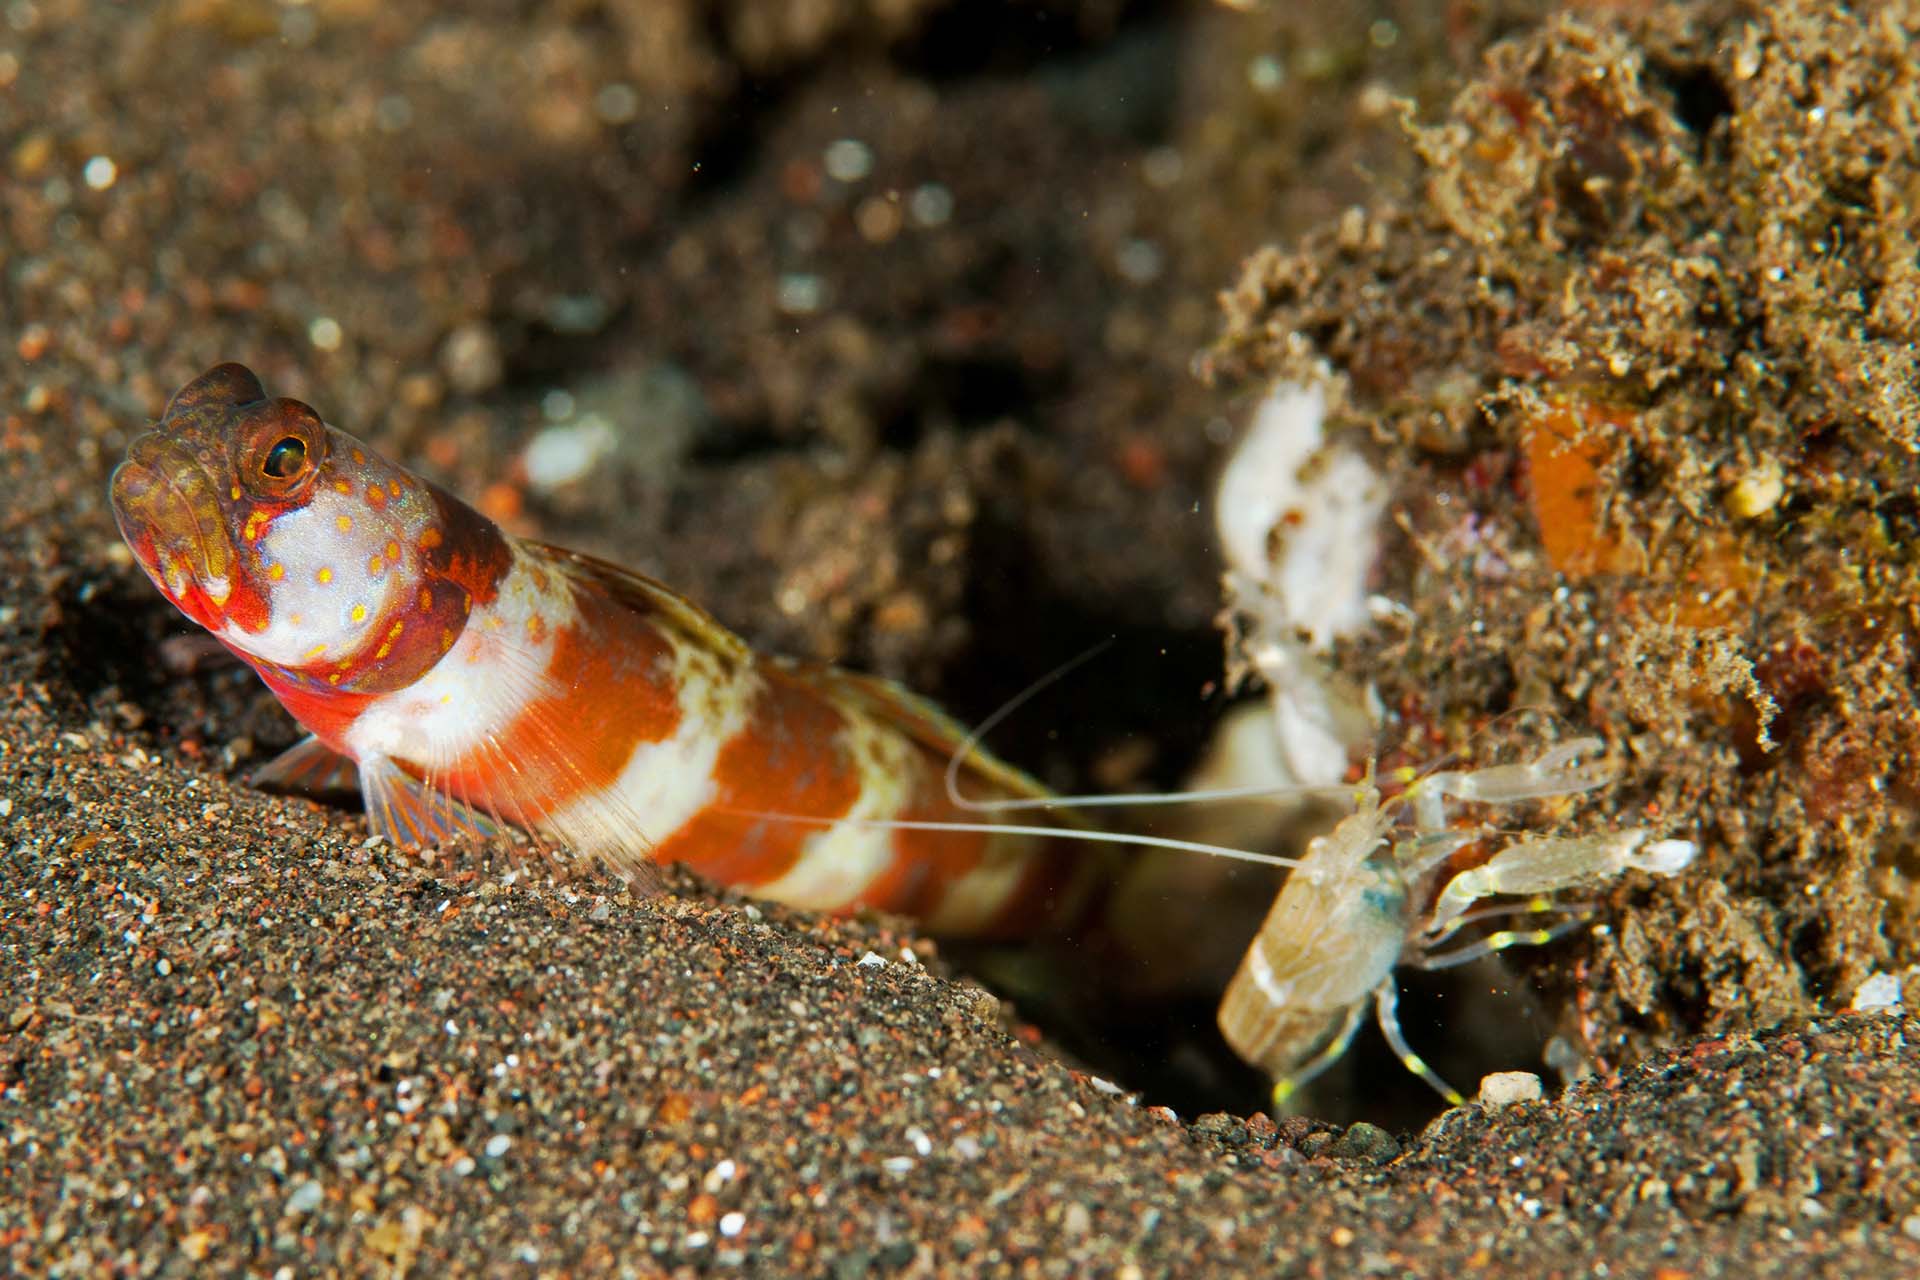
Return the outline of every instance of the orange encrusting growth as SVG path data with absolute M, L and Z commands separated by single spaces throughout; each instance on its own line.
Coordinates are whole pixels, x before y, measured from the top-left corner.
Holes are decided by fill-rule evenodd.
M 1530 500 L 1543 548 L 1554 570 L 1576 579 L 1611 574 L 1652 574 L 1648 555 L 1607 523 L 1603 500 L 1603 469 L 1611 463 L 1636 425 L 1636 412 L 1568 391 L 1554 396 L 1547 410 L 1529 420 L 1523 432 L 1530 484 Z M 1627 596 L 1627 607 L 1659 623 L 1697 629 L 1730 625 L 1747 609 L 1758 576 L 1733 535 L 1722 532 L 1696 538 L 1686 563 L 1667 579 L 1653 581 L 1651 590 Z
M 1554 569 L 1573 577 L 1628 571 L 1637 559 L 1618 533 L 1604 526 L 1600 469 L 1611 460 L 1616 447 L 1612 438 L 1632 420 L 1630 412 L 1573 396 L 1556 397 L 1545 412 L 1530 420 L 1522 436 L 1531 480 L 1530 499 L 1543 546 Z

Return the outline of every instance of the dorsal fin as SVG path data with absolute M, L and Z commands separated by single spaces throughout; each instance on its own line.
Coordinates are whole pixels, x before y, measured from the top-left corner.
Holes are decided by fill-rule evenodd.
M 933 703 L 890 680 L 818 664 L 794 664 L 873 716 L 893 725 L 941 759 L 948 760 L 967 747 L 972 732 Z M 969 795 L 968 780 L 976 780 L 998 789 L 1006 798 L 1040 800 L 1050 798 L 1050 790 L 1024 771 L 996 757 L 976 744 L 962 760 L 958 778 L 962 795 Z M 1050 815 L 1064 825 L 1081 825 L 1077 817 L 1064 811 Z
M 206 405 L 241 405 L 259 402 L 267 398 L 264 387 L 256 375 L 245 366 L 235 362 L 226 362 L 213 367 L 186 384 L 170 399 L 162 416 L 163 420 L 180 412 Z
M 520 539 L 518 544 L 531 555 L 544 560 L 585 589 L 601 592 L 640 612 L 661 617 L 678 630 L 690 636 L 732 664 L 750 664 L 755 656 L 747 644 L 704 610 L 660 582 L 603 559 L 536 540 Z

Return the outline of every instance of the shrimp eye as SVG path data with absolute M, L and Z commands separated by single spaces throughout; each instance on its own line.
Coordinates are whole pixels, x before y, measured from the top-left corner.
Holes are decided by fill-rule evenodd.
M 307 448 L 305 442 L 297 436 L 288 436 L 279 440 L 269 449 L 262 463 L 262 470 L 266 476 L 276 479 L 289 479 L 298 476 L 307 463 Z

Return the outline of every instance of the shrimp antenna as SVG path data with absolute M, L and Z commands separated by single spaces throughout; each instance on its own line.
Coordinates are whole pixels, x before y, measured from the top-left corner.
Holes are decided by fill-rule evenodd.
M 1553 731 L 1561 730 L 1566 719 L 1550 705 L 1529 703 L 1512 706 L 1492 717 L 1471 732 L 1462 743 L 1438 758 L 1422 766 L 1418 776 L 1423 778 L 1457 763 L 1464 765 L 1481 742 L 1506 723 L 1530 716 L 1543 717 Z
M 726 807 L 720 811 L 759 820 L 778 821 L 823 827 L 844 826 L 878 829 L 995 834 L 1084 841 L 1189 852 L 1269 866 L 1298 867 L 1301 860 L 1222 845 L 1140 833 L 1104 831 L 1073 827 L 977 822 L 814 816 Z
M 1117 635 L 1108 635 L 1038 678 L 1003 704 L 967 733 L 957 748 L 950 754 L 944 774 L 944 783 L 948 799 L 959 807 L 976 811 L 987 811 L 1003 806 L 964 797 L 959 788 L 958 777 L 963 762 L 982 750 L 982 742 L 986 735 L 1035 696 L 1108 649 L 1117 641 Z M 1051 802 L 1016 802 L 1008 807 L 1047 807 Z
M 1345 784 L 1282 786 L 1264 784 L 1166 793 L 1132 793 L 981 800 L 964 795 L 959 786 L 959 773 L 964 762 L 983 748 L 984 737 L 1035 696 L 1113 646 L 1118 637 L 1111 634 L 1034 680 L 969 731 L 948 759 L 943 781 L 948 799 L 958 808 L 977 813 L 1170 805 L 1291 795 L 1346 795 L 1353 789 Z M 1199 851 L 1265 862 L 1266 857 L 1250 858 L 1242 850 L 1235 854 L 1223 847 L 1174 845 Z M 1124 843 L 1147 843 L 1130 837 Z

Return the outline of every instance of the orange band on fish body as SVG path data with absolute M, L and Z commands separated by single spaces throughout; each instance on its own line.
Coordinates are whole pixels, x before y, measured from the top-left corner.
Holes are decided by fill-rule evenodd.
M 712 775 L 712 800 L 688 822 L 660 841 L 657 856 L 663 861 L 683 862 L 719 882 L 753 888 L 770 883 L 790 870 L 822 828 L 804 820 L 839 818 L 846 814 L 860 790 L 860 778 L 841 741 L 848 724 L 844 714 L 790 676 L 776 671 L 766 673 L 752 700 L 746 724 L 721 747 Z M 761 816 L 772 812 L 804 821 Z
M 546 679 L 523 705 L 490 730 L 495 746 L 465 752 L 436 773 L 436 780 L 459 796 L 480 795 L 487 791 L 502 751 L 520 764 L 522 779 L 510 797 L 503 797 L 502 816 L 522 825 L 536 825 L 589 792 L 614 788 L 637 747 L 672 736 L 682 715 L 673 673 L 672 646 L 650 619 L 591 592 L 572 592 L 573 620 L 552 627 Z M 490 640 L 489 627 L 527 626 L 525 619 L 508 623 L 484 605 L 469 623 L 475 680 L 490 679 L 489 646 L 516 643 L 514 636 Z M 454 654 L 455 665 L 469 660 L 467 653 Z

